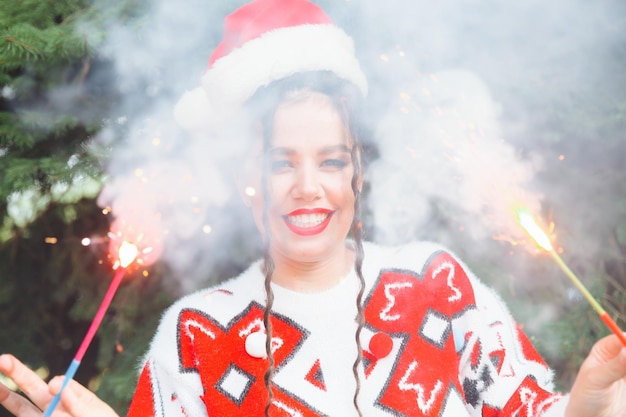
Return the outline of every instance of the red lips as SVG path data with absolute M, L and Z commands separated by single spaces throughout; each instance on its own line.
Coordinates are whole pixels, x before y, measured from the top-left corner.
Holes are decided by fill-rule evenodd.
M 328 225 L 333 215 L 334 211 L 327 209 L 318 208 L 314 209 L 307 209 L 303 208 L 292 211 L 283 217 L 288 228 L 293 232 L 301 236 L 310 236 L 318 234 L 324 231 Z M 320 223 L 316 224 L 322 216 L 325 216 L 324 220 Z M 292 219 L 297 216 L 302 216 L 298 219 Z M 311 223 L 311 226 L 304 224 L 306 223 Z M 294 220 L 300 224 L 294 224 Z

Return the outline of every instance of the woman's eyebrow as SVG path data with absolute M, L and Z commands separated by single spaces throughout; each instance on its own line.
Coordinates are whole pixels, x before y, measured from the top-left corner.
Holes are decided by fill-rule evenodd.
M 286 147 L 272 147 L 267 150 L 267 154 L 274 155 L 276 154 L 281 155 L 289 155 L 294 154 L 297 152 L 296 151 L 290 148 Z
M 350 153 L 351 149 L 347 145 L 343 144 L 333 145 L 325 147 L 319 150 L 318 154 L 326 155 L 337 152 L 344 153 Z M 268 149 L 267 153 L 271 155 L 292 155 L 298 152 L 294 149 L 286 147 L 272 147 Z
M 352 151 L 351 150 L 348 146 L 344 144 L 339 144 L 341 145 L 336 145 L 325 147 L 320 150 L 319 154 L 324 154 L 324 155 L 333 153 L 337 152 L 344 153 L 349 153 Z

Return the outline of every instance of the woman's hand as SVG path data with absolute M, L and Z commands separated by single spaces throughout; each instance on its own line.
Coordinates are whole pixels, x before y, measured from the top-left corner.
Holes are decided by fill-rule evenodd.
M 595 344 L 590 353 L 581 366 L 571 391 L 569 403 L 565 415 L 569 417 L 626 417 L 626 348 L 614 334 L 600 340 Z
M 0 372 L 12 380 L 26 396 L 23 396 L 13 392 L 0 383 L 0 404 L 17 417 L 38 417 L 42 415 L 44 410 L 61 388 L 63 377 L 54 377 L 48 385 L 37 375 L 12 355 L 0 355 Z M 61 396 L 61 402 L 53 414 L 54 417 L 117 417 L 116 413 L 89 390 L 78 383 L 72 380 L 68 385 Z

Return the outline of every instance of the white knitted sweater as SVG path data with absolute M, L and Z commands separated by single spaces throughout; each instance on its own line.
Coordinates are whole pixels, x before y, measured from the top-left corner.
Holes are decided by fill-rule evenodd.
M 450 417 L 477 416 L 562 416 L 568 397 L 552 393 L 552 373 L 513 320 L 501 300 L 452 255 L 437 245 L 421 242 L 388 249 L 366 242 L 363 272 L 367 286 L 363 303 L 366 324 L 360 337 L 364 360 L 359 368 L 360 390 L 358 404 L 363 416 L 427 416 Z M 268 366 L 264 345 L 263 311 L 266 297 L 260 263 L 256 262 L 244 273 L 215 287 L 199 291 L 178 301 L 165 314 L 149 350 L 130 411 L 128 416 L 178 416 L 262 416 L 268 399 L 264 376 Z M 320 416 L 349 417 L 358 415 L 353 402 L 356 384 L 352 369 L 356 356 L 356 296 L 359 284 L 353 271 L 332 289 L 316 293 L 298 293 L 273 284 L 275 299 L 272 311 L 274 372 L 270 415 L 275 416 Z

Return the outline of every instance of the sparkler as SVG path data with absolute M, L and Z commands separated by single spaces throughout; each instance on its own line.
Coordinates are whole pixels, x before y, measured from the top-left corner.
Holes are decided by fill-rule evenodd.
M 111 302 L 124 275 L 126 269 L 135 259 L 139 253 L 137 246 L 131 243 L 125 241 L 120 245 L 119 252 L 119 266 L 88 330 L 75 356 L 67 370 L 60 390 L 53 399 L 44 413 L 44 417 L 50 417 L 60 401 L 61 394 L 70 381 L 74 376 Z
M 541 248 L 549 253 L 554 259 L 560 268 L 591 305 L 606 325 L 620 340 L 625 347 L 626 345 L 626 337 L 614 320 L 608 314 L 599 303 L 591 294 L 554 249 L 550 240 L 528 211 L 523 209 L 516 209 L 518 221 L 521 226 L 526 232 L 537 244 Z

